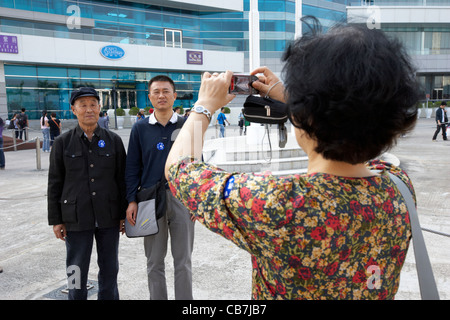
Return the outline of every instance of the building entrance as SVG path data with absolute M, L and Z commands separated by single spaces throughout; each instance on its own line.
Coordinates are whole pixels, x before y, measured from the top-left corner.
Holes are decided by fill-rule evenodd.
M 125 90 L 121 89 L 117 90 L 112 90 L 106 89 L 108 90 L 98 90 L 100 98 L 100 104 L 102 109 L 114 109 L 114 103 L 118 107 L 125 109 L 130 109 L 137 106 L 136 90 Z
M 433 89 L 432 95 L 432 99 L 435 100 L 441 100 L 443 97 L 443 88 L 437 88 Z

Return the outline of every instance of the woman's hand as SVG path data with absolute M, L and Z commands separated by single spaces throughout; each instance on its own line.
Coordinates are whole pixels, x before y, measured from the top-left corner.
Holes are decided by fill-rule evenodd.
M 228 91 L 233 73 L 231 71 L 227 71 L 224 73 L 216 73 L 210 74 L 209 72 L 205 72 L 202 76 L 201 87 L 200 87 L 198 99 L 195 105 L 201 105 L 208 109 L 212 114 L 233 100 L 235 96 L 234 94 L 229 94 Z
M 269 91 L 269 97 L 282 102 L 286 101 L 285 93 L 285 89 L 279 78 L 267 67 L 259 67 L 251 72 L 251 75 L 257 75 L 259 81 L 254 81 L 251 85 L 257 90 L 258 90 L 261 96 L 266 96 Z

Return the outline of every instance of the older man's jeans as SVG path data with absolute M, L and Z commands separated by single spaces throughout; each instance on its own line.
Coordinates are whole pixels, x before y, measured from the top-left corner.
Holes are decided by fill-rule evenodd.
M 69 300 L 87 300 L 88 291 L 86 287 L 94 236 L 96 241 L 99 271 L 98 276 L 98 300 L 118 300 L 119 296 L 117 284 L 117 276 L 119 268 L 118 258 L 119 236 L 119 226 L 112 228 L 96 228 L 95 230 L 81 231 L 68 231 L 66 238 L 67 260 L 66 258 L 67 273 L 69 285 Z

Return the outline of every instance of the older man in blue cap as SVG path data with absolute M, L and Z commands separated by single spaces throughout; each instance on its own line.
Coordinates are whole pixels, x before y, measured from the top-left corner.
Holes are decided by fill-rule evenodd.
M 119 233 L 124 231 L 123 227 L 127 207 L 125 182 L 124 178 L 126 155 L 121 138 L 116 134 L 97 125 L 100 110 L 99 97 L 94 88 L 82 87 L 72 92 L 70 102 L 72 111 L 78 120 L 78 125 L 73 129 L 61 135 L 55 140 L 51 151 L 48 181 L 48 220 L 57 238 L 65 241 L 67 253 L 66 264 L 68 279 L 69 299 L 87 299 L 87 279 L 94 237 L 96 242 L 99 269 L 98 280 L 99 286 L 98 299 L 119 299 L 117 283 Z

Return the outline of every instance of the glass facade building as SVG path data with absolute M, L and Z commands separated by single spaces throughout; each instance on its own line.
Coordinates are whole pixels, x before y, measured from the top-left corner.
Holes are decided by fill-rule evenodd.
M 423 98 L 431 100 L 446 100 L 450 98 L 450 0 L 397 0 L 393 1 L 381 0 L 361 0 L 359 1 L 350 1 L 348 9 L 349 19 L 356 16 L 368 16 L 379 20 L 379 28 L 393 37 L 400 39 L 415 61 L 417 69 L 417 76 L 423 87 L 424 93 Z
M 72 89 L 82 86 L 91 86 L 99 91 L 103 109 L 113 108 L 113 104 L 126 109 L 152 107 L 147 95 L 147 83 L 150 78 L 158 74 L 166 74 L 175 81 L 178 93 L 177 105 L 188 109 L 196 101 L 202 71 L 222 71 L 230 68 L 227 61 L 243 60 L 230 69 L 236 72 L 248 72 L 249 42 L 249 0 L 233 0 L 231 6 L 217 5 L 218 1 L 205 1 L 201 4 L 192 4 L 188 1 L 56 0 L 0 0 L 0 36 L 19 39 L 19 56 L 0 50 L 0 92 L 1 113 L 10 116 L 24 106 L 31 119 L 39 119 L 42 110 L 56 111 L 59 117 L 67 119 L 72 117 L 68 101 Z M 281 71 L 280 58 L 287 45 L 295 36 L 296 6 L 301 5 L 303 15 L 315 15 L 326 27 L 337 21 L 345 20 L 348 1 L 340 0 L 259 0 L 261 65 L 267 65 L 275 71 Z M 160 54 L 161 64 L 149 62 L 148 66 L 137 63 L 127 63 L 105 59 L 97 63 L 98 51 L 89 48 L 98 43 L 126 48 L 127 54 L 133 51 L 139 51 L 140 56 L 164 49 Z M 202 65 L 197 68 L 184 64 L 171 62 L 172 54 L 181 50 L 202 54 Z M 64 51 L 65 60 L 58 55 L 62 46 L 66 50 L 73 47 L 72 53 L 76 58 L 85 57 L 79 62 L 69 60 L 68 53 Z M 55 44 L 55 53 L 50 45 L 47 58 L 42 52 L 46 43 Z M 80 47 L 81 42 L 88 43 L 85 47 Z M 34 45 L 26 47 L 31 39 Z M 215 61 L 210 66 L 210 59 Z

